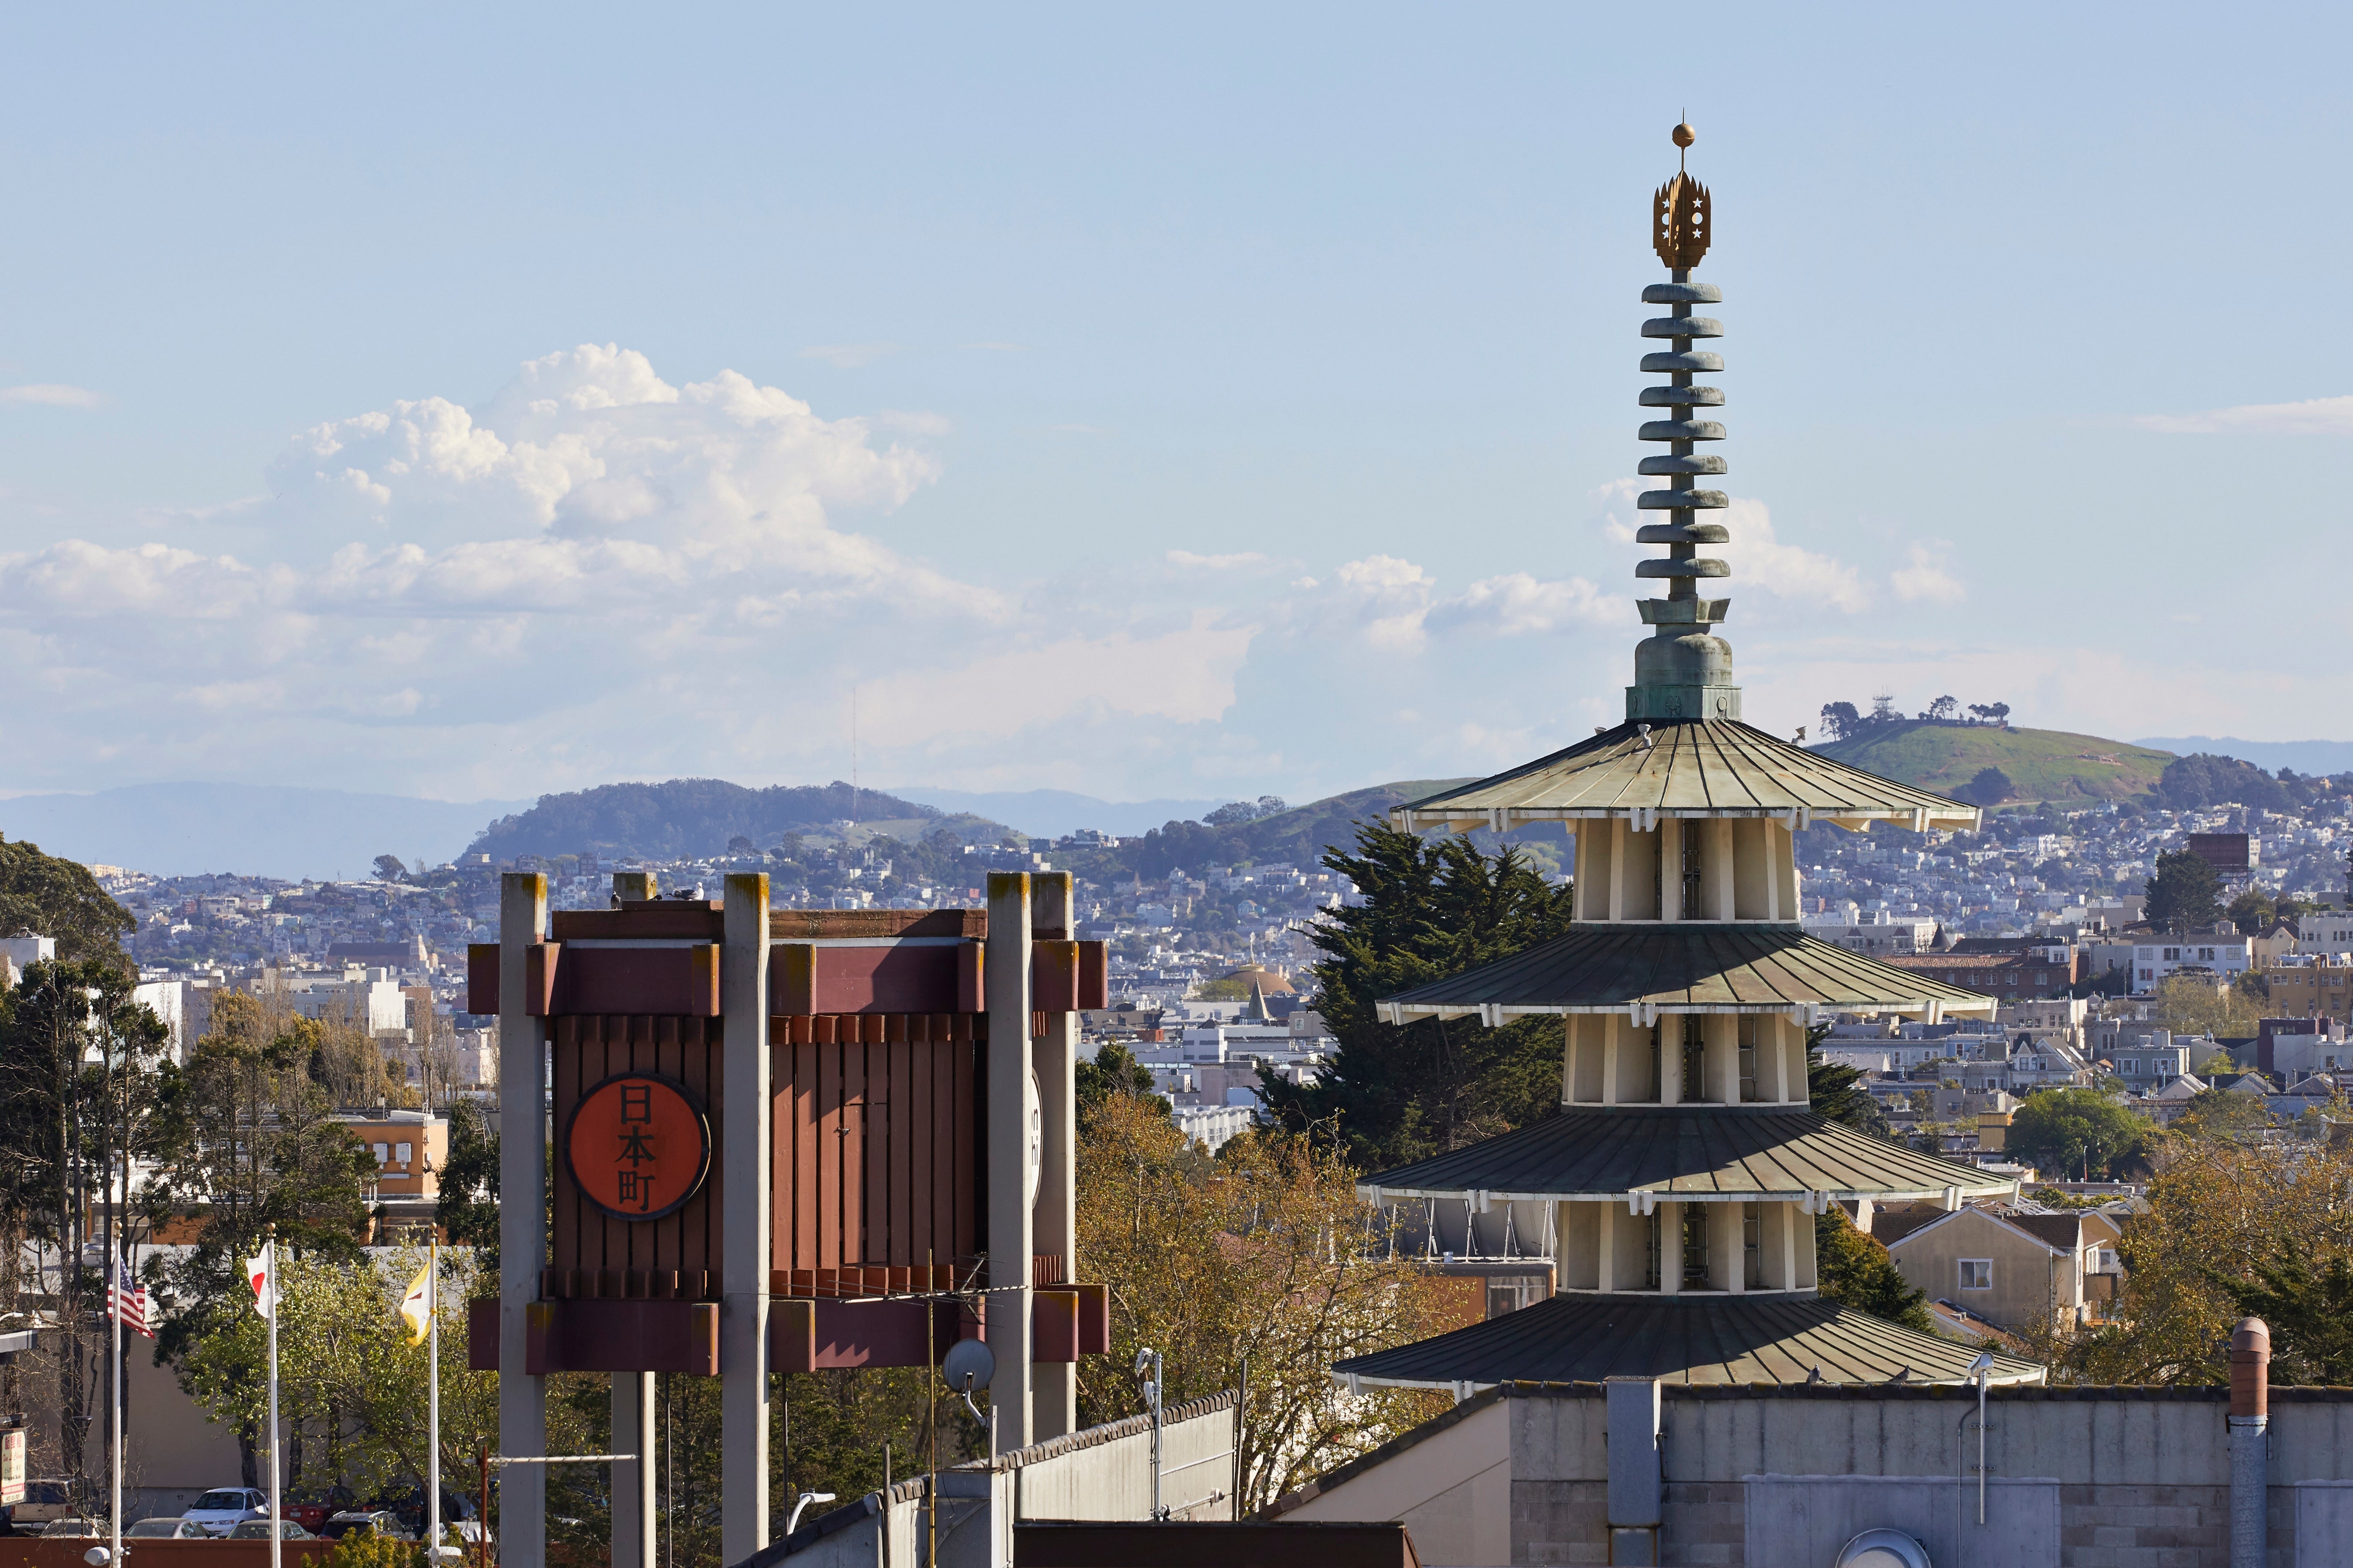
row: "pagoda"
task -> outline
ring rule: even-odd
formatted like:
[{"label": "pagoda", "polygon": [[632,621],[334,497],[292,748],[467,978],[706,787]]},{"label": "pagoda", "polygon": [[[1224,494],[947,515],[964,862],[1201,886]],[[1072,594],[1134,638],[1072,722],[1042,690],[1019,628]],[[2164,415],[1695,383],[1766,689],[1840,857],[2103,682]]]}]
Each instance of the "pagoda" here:
[{"label": "pagoda", "polygon": [[[1699,449],[1725,440],[1721,389],[1694,380],[1723,371],[1720,322],[1694,310],[1721,302],[1719,288],[1693,279],[1714,229],[1710,193],[1681,169],[1652,198],[1652,245],[1670,275],[1641,296],[1667,312],[1643,323],[1642,371],[1666,379],[1641,390],[1641,439],[1662,448],[1639,466],[1662,486],[1641,493],[1640,542],[1666,548],[1635,573],[1666,591],[1638,605],[1650,634],[1637,645],[1624,721],[1558,753],[1395,808],[1391,821],[1407,831],[1565,824],[1576,838],[1572,931],[1551,943],[1383,1001],[1386,1022],[1471,1016],[1490,1026],[1534,1014],[1563,1020],[1560,1112],[1495,1138],[1366,1178],[1360,1190],[1376,1205],[1414,1203],[1473,1237],[1486,1230],[1543,1237],[1554,1288],[1546,1300],[1440,1336],[1336,1363],[1343,1384],[1472,1389],[1507,1381],[1584,1381],[1627,1375],[1690,1383],[1957,1383],[1971,1379],[1976,1349],[1847,1309],[1818,1294],[1815,1219],[1834,1205],[2015,1195],[2014,1183],[1832,1123],[1809,1110],[1808,1027],[1837,1011],[1923,1019],[1992,1010],[1992,999],[1874,962],[1803,933],[1795,845],[1809,826],[1976,828],[1977,808],[1852,768],[1743,723],[1730,646],[1717,635],[1730,600],[1712,595],[1730,568],[1699,551],[1728,541],[1725,492],[1701,485],[1728,471],[1724,458]],[[2041,1366],[1996,1356],[1991,1382],[2039,1382]]]}]

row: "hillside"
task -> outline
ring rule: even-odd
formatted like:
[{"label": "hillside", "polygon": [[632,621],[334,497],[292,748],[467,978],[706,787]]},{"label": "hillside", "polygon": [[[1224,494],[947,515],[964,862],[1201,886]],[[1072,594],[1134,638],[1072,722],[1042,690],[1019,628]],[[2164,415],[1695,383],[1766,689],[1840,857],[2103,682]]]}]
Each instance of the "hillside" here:
[{"label": "hillside", "polygon": [[1883,776],[1951,795],[1963,788],[1981,769],[1997,767],[2013,782],[2013,800],[2036,801],[2116,799],[2149,794],[2173,753],[2100,737],[2050,731],[1938,724],[1914,721],[1901,721],[1873,727],[1863,735],[1810,748],[1826,756]]},{"label": "hillside", "polygon": [[469,853],[485,853],[501,861],[523,854],[552,856],[584,851],[666,859],[722,854],[735,837],[749,838],[757,848],[772,847],[786,833],[837,833],[839,823],[855,816],[861,830],[910,839],[944,827],[967,841],[996,842],[1005,834],[1002,825],[966,816],[950,816],[936,808],[836,781],[826,786],[772,786],[759,790],[712,779],[681,779],[655,784],[623,784],[543,796],[528,810],[493,821],[469,847]]}]

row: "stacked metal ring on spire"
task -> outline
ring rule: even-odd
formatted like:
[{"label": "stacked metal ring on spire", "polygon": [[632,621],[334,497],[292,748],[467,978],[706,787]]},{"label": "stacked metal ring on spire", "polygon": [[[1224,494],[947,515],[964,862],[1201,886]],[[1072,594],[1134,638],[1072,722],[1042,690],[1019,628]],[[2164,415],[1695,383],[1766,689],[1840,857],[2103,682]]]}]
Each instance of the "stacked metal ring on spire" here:
[{"label": "stacked metal ring on spire", "polygon": [[[1722,490],[1695,489],[1696,479],[1727,472],[1722,457],[1694,455],[1694,443],[1725,439],[1725,428],[1716,421],[1694,417],[1694,409],[1720,406],[1725,399],[1717,387],[1692,384],[1694,374],[1721,372],[1725,365],[1719,354],[1692,349],[1694,339],[1722,337],[1718,321],[1691,314],[1693,305],[1720,303],[1721,292],[1715,285],[1689,282],[1679,273],[1676,281],[1649,285],[1642,290],[1643,302],[1671,306],[1671,315],[1643,321],[1642,337],[1670,340],[1671,351],[1643,355],[1641,370],[1669,374],[1669,384],[1643,388],[1639,397],[1642,406],[1666,408],[1673,417],[1645,422],[1639,432],[1642,441],[1669,443],[1670,455],[1643,458],[1638,472],[1669,479],[1669,489],[1641,491],[1636,505],[1643,510],[1670,512],[1670,522],[1646,524],[1637,532],[1640,543],[1669,545],[1670,557],[1639,562],[1637,578],[1671,580],[1670,599],[1695,599],[1696,579],[1727,577],[1730,568],[1721,560],[1698,557],[1696,546],[1726,542],[1730,533],[1721,523],[1694,521],[1694,512],[1727,507],[1729,500]],[[1704,612],[1694,618],[1703,623],[1716,617]]]}]

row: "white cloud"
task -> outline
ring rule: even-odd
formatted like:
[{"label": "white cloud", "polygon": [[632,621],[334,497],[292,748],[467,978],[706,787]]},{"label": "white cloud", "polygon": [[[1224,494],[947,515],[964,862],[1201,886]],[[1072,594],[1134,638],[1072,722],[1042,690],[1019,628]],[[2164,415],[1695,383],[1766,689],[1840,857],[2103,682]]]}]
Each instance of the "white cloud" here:
[{"label": "white cloud", "polygon": [[1586,627],[1631,626],[1635,617],[1628,599],[1607,593],[1582,577],[1546,581],[1524,572],[1478,580],[1458,594],[1441,594],[1439,582],[1417,563],[1382,553],[1341,564],[1327,583],[1306,577],[1293,582],[1309,625],[1325,634],[1355,635],[1375,648],[1419,653],[1431,637],[1501,637],[1556,634]]},{"label": "white cloud", "polygon": [[95,408],[106,402],[102,394],[67,384],[28,384],[0,389],[0,403],[84,408]]},{"label": "white cloud", "polygon": [[1916,543],[1910,547],[1908,565],[1891,574],[1891,582],[1899,597],[1906,601],[1959,602],[1967,597],[1967,587],[1948,572],[1949,547],[1939,541],[1935,544]]},{"label": "white cloud", "polygon": [[799,357],[824,362],[840,369],[855,369],[902,351],[902,345],[886,342],[874,343],[853,343],[807,346],[799,351]]},{"label": "white cloud", "polygon": [[1261,552],[1245,552],[1221,554],[1205,555],[1181,550],[1172,549],[1166,552],[1166,559],[1171,563],[1179,567],[1221,571],[1236,567],[1263,563],[1268,558]]},{"label": "white cloud", "polygon": [[1434,603],[1426,621],[1430,628],[1441,634],[1458,630],[1485,633],[1499,637],[1553,634],[1582,626],[1621,626],[1634,625],[1637,616],[1627,595],[1606,593],[1581,576],[1546,582],[1522,571],[1473,583],[1462,595]]},{"label": "white cloud", "polygon": [[2137,417],[2132,423],[2150,431],[2172,434],[2245,433],[2284,435],[2353,435],[2353,396],[2339,396],[2282,404],[2241,405],[2181,416],[2150,416]]},{"label": "white cloud", "polygon": [[[1707,547],[1708,553],[1725,562],[1732,574],[1708,590],[1737,595],[1744,586],[1851,613],[1863,610],[1870,602],[1858,569],[1828,555],[1778,541],[1768,507],[1753,498],[1733,496],[1727,508],[1704,512],[1703,520],[1725,524],[1732,536],[1727,543]],[[1659,482],[1627,477],[1596,489],[1592,498],[1604,510],[1604,533],[1620,542],[1633,546],[1639,524],[1665,520],[1665,513],[1643,514],[1633,508],[1637,494]],[[1657,555],[1663,546],[1636,546],[1642,556]]]}]

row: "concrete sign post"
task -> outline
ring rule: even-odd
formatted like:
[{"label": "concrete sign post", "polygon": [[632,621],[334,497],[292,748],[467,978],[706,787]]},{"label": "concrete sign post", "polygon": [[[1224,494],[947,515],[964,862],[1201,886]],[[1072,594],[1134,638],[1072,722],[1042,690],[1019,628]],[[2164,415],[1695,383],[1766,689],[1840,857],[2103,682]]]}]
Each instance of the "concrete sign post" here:
[{"label": "concrete sign post", "polygon": [[724,1092],[723,1148],[725,1172],[722,1205],[723,1296],[721,1355],[723,1383],[722,1547],[723,1562],[739,1563],[769,1543],[769,1443],[768,1331],[771,1232],[770,1146],[772,1127],[769,1009],[769,894],[765,874],[733,874],[726,878],[721,977]]},{"label": "concrete sign post", "polygon": [[1032,1204],[1030,1194],[1031,887],[1028,873],[990,873],[987,887],[988,935],[985,961],[988,1028],[987,1115],[992,1136],[987,1154],[987,1338],[998,1352],[997,1371],[989,1390],[996,1451],[1027,1447],[1031,1440],[1030,1399],[1033,1367],[1027,1351],[1031,1336]]},{"label": "concrete sign post", "polygon": [[[1073,1011],[1046,1011],[1032,1049],[1040,1117],[1040,1173],[1033,1217],[1035,1250],[1061,1258],[1061,1282],[1078,1279],[1075,1213],[1075,1064],[1080,1015]],[[1039,1360],[1032,1402],[1032,1441],[1041,1441],[1076,1430],[1076,1363]],[[1033,877],[1033,922],[1038,931],[1065,942],[1076,936],[1076,906],[1071,873],[1049,872]]]},{"label": "concrete sign post", "polygon": [[[544,1382],[526,1373],[530,1305],[537,1300],[545,1249],[545,1025],[528,1002],[531,954],[545,932],[547,897],[545,876],[529,872],[502,875],[497,975],[500,1056],[501,1139],[500,1171],[501,1298],[498,1337],[502,1374],[500,1383],[500,1449],[507,1457],[539,1457],[545,1453]],[[499,1531],[501,1557],[505,1568],[543,1568],[545,1540],[545,1467],[509,1466],[501,1479]]]}]

